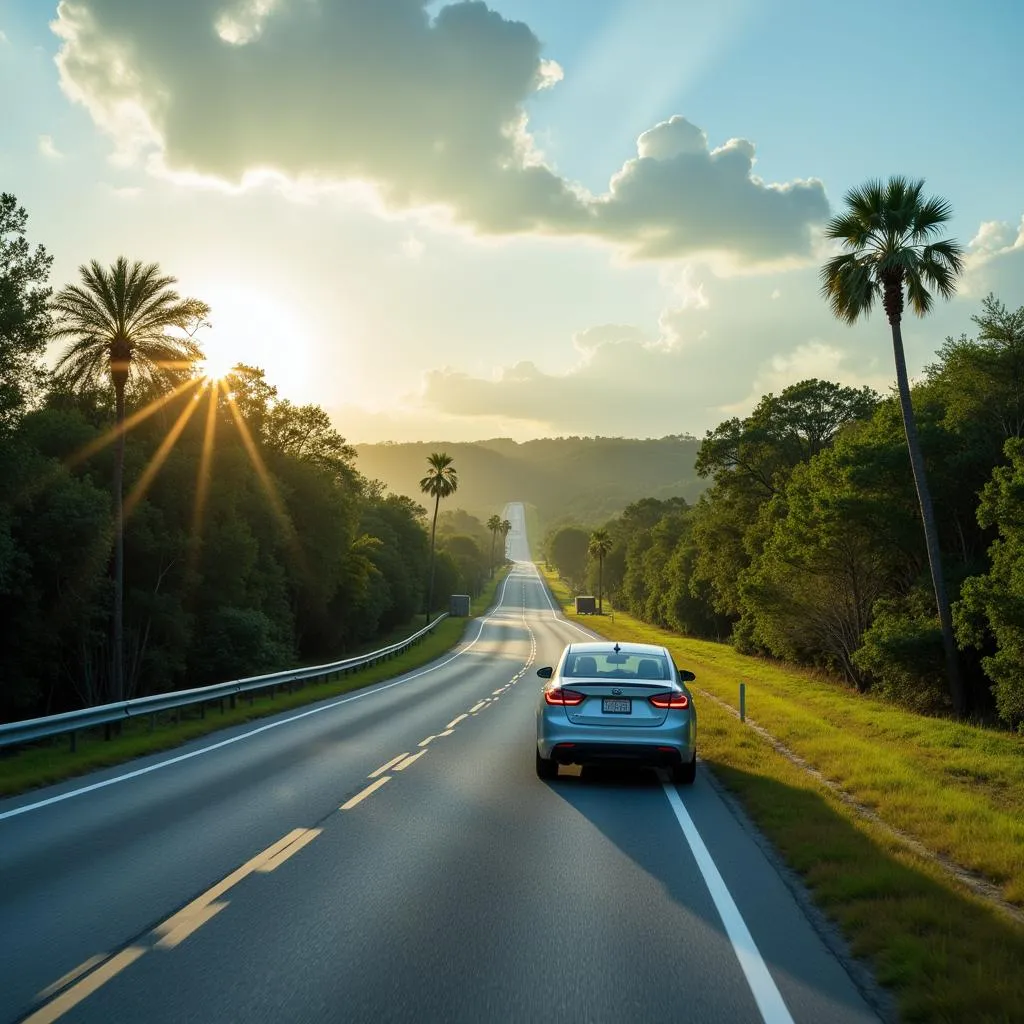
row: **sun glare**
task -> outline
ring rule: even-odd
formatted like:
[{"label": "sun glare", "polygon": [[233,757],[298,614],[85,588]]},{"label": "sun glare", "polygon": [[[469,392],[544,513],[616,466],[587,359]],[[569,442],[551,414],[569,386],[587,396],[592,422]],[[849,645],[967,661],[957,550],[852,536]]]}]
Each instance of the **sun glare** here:
[{"label": "sun glare", "polygon": [[211,284],[200,292],[211,307],[210,328],[200,341],[206,356],[200,372],[209,380],[220,380],[239,363],[263,368],[269,383],[278,388],[280,396],[298,402],[307,401],[311,383],[307,330],[298,311],[290,309],[275,298],[249,287]]}]

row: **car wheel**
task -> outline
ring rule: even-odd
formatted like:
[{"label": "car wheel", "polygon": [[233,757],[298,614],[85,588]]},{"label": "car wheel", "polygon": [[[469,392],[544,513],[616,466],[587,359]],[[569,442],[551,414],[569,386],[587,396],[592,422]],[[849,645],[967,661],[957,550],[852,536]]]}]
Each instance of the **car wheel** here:
[{"label": "car wheel", "polygon": [[539,779],[550,780],[556,778],[558,773],[558,766],[556,760],[541,757],[539,750],[536,753],[536,773]]},{"label": "car wheel", "polygon": [[672,766],[672,780],[674,784],[690,785],[694,783],[696,776],[696,754],[695,752],[692,761]]}]

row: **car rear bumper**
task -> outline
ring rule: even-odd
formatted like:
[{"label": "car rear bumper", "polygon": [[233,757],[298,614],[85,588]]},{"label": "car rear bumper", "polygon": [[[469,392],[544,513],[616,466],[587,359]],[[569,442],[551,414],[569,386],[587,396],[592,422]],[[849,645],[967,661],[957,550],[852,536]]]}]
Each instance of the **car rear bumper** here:
[{"label": "car rear bumper", "polygon": [[575,725],[567,721],[559,722],[554,715],[546,715],[542,712],[538,727],[537,745],[540,756],[566,764],[585,764],[603,761],[625,761],[653,765],[670,765],[691,762],[696,753],[696,723],[687,715],[656,728],[636,727],[611,727],[602,729]]},{"label": "car rear bumper", "polygon": [[561,764],[577,764],[584,765],[609,762],[619,762],[650,766],[673,766],[692,759],[692,754],[688,757],[684,757],[684,751],[679,748],[660,745],[617,743],[593,743],[571,744],[564,743],[553,745],[549,757]]}]

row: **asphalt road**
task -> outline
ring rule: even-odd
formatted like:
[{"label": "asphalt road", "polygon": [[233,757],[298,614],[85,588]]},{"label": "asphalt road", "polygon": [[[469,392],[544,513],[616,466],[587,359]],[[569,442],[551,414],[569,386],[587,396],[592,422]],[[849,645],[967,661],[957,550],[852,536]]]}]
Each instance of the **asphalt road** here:
[{"label": "asphalt road", "polygon": [[537,666],[551,663],[580,630],[558,618],[528,557],[520,506],[508,506],[510,555],[520,559],[490,616],[470,623],[462,646],[438,663],[367,690],[218,733],[178,749],[0,803],[0,1021],[132,1022],[539,1021],[861,1022],[876,1019],[805,917],[772,866],[699,769],[696,785],[675,789],[654,772],[562,774],[553,784],[536,779],[533,762]]}]

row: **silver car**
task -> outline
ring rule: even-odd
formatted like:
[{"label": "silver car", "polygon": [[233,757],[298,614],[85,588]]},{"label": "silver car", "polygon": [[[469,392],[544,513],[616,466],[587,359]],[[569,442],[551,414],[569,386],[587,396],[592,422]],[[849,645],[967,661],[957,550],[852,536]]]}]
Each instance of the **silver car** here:
[{"label": "silver car", "polygon": [[536,674],[547,681],[540,696],[537,713],[536,773],[542,780],[556,778],[559,764],[587,764],[616,761],[668,767],[675,783],[692,784],[696,770],[696,712],[686,682],[695,679],[694,673],[676,668],[667,649],[657,645],[604,642],[573,643],[566,647],[556,667],[541,667]]}]

